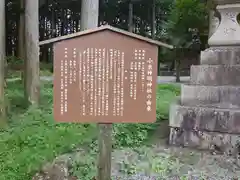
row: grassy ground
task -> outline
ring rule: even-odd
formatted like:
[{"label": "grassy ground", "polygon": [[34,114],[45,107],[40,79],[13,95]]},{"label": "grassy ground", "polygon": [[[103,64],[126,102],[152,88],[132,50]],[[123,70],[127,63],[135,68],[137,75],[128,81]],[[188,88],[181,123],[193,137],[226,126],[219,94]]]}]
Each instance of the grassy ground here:
[{"label": "grassy ground", "polygon": [[[41,93],[41,104],[39,108],[31,107],[27,109],[23,104],[23,89],[19,80],[15,82],[9,82],[6,94],[9,100],[11,107],[11,112],[9,115],[9,127],[0,130],[0,180],[30,180],[34,173],[40,169],[42,165],[49,161],[51,161],[57,156],[64,153],[72,151],[78,147],[84,146],[89,144],[93,147],[91,153],[96,154],[96,126],[93,124],[56,124],[53,119],[52,112],[52,93],[52,85],[49,83],[42,84]],[[135,147],[140,145],[148,139],[148,133],[156,128],[156,124],[116,124],[114,127],[114,131],[115,143],[114,148],[126,147]],[[159,85],[157,93],[157,115],[158,121],[168,118],[168,112],[169,102],[173,100],[180,92],[179,88],[172,85]],[[87,180],[87,177],[90,172],[88,166],[92,166],[90,156],[88,156],[85,162],[76,162],[72,169],[72,173]]]},{"label": "grassy ground", "polygon": [[[7,71],[7,78],[20,78],[21,76],[22,70],[24,66],[22,62],[21,62],[18,64],[16,64],[16,60],[17,59],[13,58],[13,62],[10,62],[8,65],[9,67]],[[51,76],[53,75],[51,71],[51,66],[52,66],[51,64],[41,63],[40,64],[40,73],[39,71],[40,76]],[[20,69],[20,71],[17,67],[18,70],[15,69],[18,65]],[[14,67],[15,65],[15,68]]]},{"label": "grassy ground", "polygon": [[[7,74],[7,78],[20,78],[21,76],[22,71],[10,70],[9,70]],[[40,73],[39,71],[40,76],[52,76],[52,72],[49,70],[40,70]]]}]

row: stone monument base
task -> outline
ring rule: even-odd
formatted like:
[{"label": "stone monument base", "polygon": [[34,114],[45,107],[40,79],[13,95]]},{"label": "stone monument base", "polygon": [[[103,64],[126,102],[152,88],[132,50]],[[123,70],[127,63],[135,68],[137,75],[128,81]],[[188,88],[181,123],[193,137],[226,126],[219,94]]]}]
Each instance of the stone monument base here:
[{"label": "stone monument base", "polygon": [[173,104],[170,108],[170,117],[169,121],[170,129],[170,134],[169,143],[174,145],[197,148],[200,149],[213,149],[230,154],[239,150],[240,150],[240,48],[236,47],[217,47],[213,48],[209,48],[201,53],[201,65],[191,67],[190,84],[181,86],[181,95],[178,101]]}]

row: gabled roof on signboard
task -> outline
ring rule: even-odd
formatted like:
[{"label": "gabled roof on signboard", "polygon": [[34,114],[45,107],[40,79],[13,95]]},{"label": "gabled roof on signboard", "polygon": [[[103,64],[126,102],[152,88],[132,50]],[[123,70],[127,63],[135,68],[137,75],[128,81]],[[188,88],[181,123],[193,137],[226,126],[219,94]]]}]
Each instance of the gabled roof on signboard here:
[{"label": "gabled roof on signboard", "polygon": [[147,42],[151,44],[154,44],[158,46],[162,46],[171,49],[173,49],[173,46],[165,43],[141,36],[124,30],[107,25],[105,25],[92,29],[86,30],[71,34],[54,38],[48,40],[40,41],[39,44],[40,45],[55,43],[55,42],[62,41],[68,39],[85,35],[93,33],[104,30],[108,30],[125,35],[133,38],[141,40]]}]

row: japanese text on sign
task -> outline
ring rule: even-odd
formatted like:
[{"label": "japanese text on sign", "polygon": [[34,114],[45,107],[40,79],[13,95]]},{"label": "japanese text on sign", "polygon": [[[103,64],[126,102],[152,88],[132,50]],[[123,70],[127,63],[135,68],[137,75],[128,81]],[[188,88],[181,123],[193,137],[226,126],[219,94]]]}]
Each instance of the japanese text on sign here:
[{"label": "japanese text on sign", "polygon": [[[81,93],[81,105],[79,111],[82,116],[105,116],[109,115],[109,104],[112,104],[112,110],[111,114],[114,116],[124,116],[124,89],[126,86],[124,82],[129,79],[130,80],[129,91],[129,95],[133,100],[137,100],[138,89],[142,92],[146,91],[146,111],[152,111],[152,103],[153,61],[150,57],[146,60],[145,55],[146,51],[142,49],[135,49],[134,54],[134,58],[130,63],[130,67],[127,71],[124,66],[125,64],[125,53],[115,49],[106,49],[88,48],[83,51],[78,51],[74,47],[73,52],[71,58],[66,47],[64,53],[65,53],[64,58],[61,62],[61,116],[68,111],[68,86],[77,83],[77,70],[78,72],[78,86]],[[111,92],[113,92],[111,102],[109,98]],[[112,89],[110,89],[110,80],[112,85]]]}]

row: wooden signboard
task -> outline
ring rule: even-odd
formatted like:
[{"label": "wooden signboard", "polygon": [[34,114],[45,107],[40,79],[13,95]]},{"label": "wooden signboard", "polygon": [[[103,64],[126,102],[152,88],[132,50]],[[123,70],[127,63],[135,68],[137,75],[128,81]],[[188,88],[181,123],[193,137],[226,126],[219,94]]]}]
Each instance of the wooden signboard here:
[{"label": "wooden signboard", "polygon": [[168,46],[168,45],[155,41],[124,31],[109,26],[105,26],[92,30],[84,31],[77,34],[66,37],[61,37],[57,40],[51,39],[54,43],[54,117],[56,121],[61,122],[96,123],[146,123],[155,122],[156,118],[156,92],[157,70],[158,46]]}]

